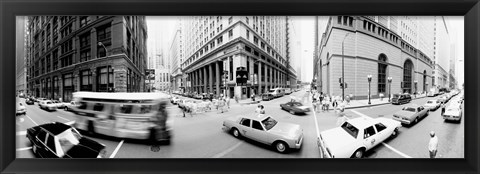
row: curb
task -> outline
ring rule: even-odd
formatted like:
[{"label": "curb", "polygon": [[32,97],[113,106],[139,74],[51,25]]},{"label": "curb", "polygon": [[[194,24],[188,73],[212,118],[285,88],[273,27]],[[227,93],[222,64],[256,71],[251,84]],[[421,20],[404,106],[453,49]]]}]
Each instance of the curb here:
[{"label": "curb", "polygon": [[[369,105],[355,106],[349,107],[345,107],[345,109],[354,109],[368,107],[379,106],[388,104],[392,104],[389,102],[385,103],[375,104]],[[427,98],[427,96],[423,96],[425,97],[418,97],[411,100],[423,99],[421,98]],[[328,110],[332,110],[334,109],[330,109]]]}]

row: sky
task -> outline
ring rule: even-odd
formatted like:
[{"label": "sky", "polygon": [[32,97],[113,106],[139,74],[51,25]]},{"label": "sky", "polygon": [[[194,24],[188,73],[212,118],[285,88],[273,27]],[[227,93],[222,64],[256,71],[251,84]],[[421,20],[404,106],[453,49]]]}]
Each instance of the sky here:
[{"label": "sky", "polygon": [[[294,21],[293,27],[295,31],[295,35],[300,45],[294,57],[300,57],[295,60],[295,70],[302,68],[301,81],[311,81],[313,77],[313,64],[304,62],[313,62],[314,44],[314,21],[315,17],[311,16],[294,16],[290,18]],[[161,47],[164,53],[168,53],[173,37],[175,27],[176,17],[174,16],[146,16],[148,31],[148,43],[147,47],[149,51],[149,55],[152,55],[151,50],[155,50],[155,47]],[[462,61],[457,61],[456,66],[456,75],[460,86],[464,81],[463,63],[464,53],[464,27],[463,16],[456,17],[445,17],[448,24],[451,43],[456,43],[456,53],[457,59]],[[328,20],[328,16],[319,16],[319,38],[323,32],[324,34]]]}]

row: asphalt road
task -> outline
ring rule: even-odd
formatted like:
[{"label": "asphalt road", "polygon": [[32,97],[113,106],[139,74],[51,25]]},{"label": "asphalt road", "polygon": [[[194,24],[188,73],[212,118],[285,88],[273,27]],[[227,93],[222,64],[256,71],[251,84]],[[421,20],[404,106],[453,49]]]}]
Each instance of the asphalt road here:
[{"label": "asphalt road", "polygon": [[[286,96],[269,101],[262,101],[261,104],[265,106],[266,114],[270,115],[279,122],[288,122],[298,124],[303,128],[304,136],[302,148],[286,154],[278,153],[268,146],[249,140],[235,138],[230,134],[222,130],[222,123],[225,119],[239,115],[254,113],[257,104],[247,105],[232,104],[236,101],[232,100],[231,108],[228,112],[220,113],[215,110],[205,113],[199,113],[192,116],[183,117],[182,113],[175,104],[168,107],[170,118],[174,120],[173,135],[170,145],[152,145],[144,141],[114,138],[98,135],[88,137],[106,145],[107,149],[107,157],[116,158],[319,158],[319,153],[316,145],[317,129],[321,131],[336,127],[337,115],[332,111],[315,113],[311,112],[305,115],[294,115],[282,110],[279,105],[290,100],[290,96],[294,96],[307,104],[311,102],[307,92],[299,91]],[[417,158],[424,158],[428,157],[427,147],[429,138],[428,133],[432,130],[436,131],[440,139],[438,157],[451,157],[460,158],[464,157],[463,144],[463,137],[464,133],[463,120],[461,124],[451,123],[445,123],[440,116],[440,110],[432,113],[418,124],[408,128],[402,128],[398,137],[387,142],[390,148],[383,145],[378,146],[366,154],[368,158],[402,158],[406,156]],[[27,105],[27,115],[17,116],[17,158],[33,158],[29,143],[25,136],[25,130],[30,127],[41,124],[56,121],[64,123],[74,121],[75,114],[61,110],[50,112],[39,109],[37,103],[33,105]],[[382,105],[377,107],[347,110],[347,114],[358,118],[358,112],[371,117],[377,117],[381,115],[388,118],[403,106]],[[412,102],[421,104],[425,103],[427,99],[419,99]],[[405,156],[398,154],[403,152]],[[23,102],[23,98],[18,100]]]}]

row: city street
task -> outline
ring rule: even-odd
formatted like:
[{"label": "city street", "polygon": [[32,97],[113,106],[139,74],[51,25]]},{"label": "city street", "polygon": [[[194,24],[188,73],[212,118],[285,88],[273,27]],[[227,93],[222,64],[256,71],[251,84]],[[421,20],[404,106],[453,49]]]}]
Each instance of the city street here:
[{"label": "city street", "polygon": [[[294,150],[286,154],[280,154],[270,147],[254,141],[243,139],[237,139],[230,134],[222,130],[222,123],[225,119],[242,114],[253,114],[257,104],[245,105],[236,104],[234,100],[231,100],[231,108],[228,112],[220,113],[215,110],[209,112],[196,114],[192,116],[183,117],[181,110],[175,105],[170,105],[168,109],[170,116],[174,121],[173,136],[170,145],[153,146],[144,141],[122,139],[96,135],[89,137],[107,146],[107,157],[114,158],[319,158],[316,140],[317,134],[315,120],[318,125],[319,132],[336,127],[337,116],[333,110],[316,113],[310,112],[305,115],[293,115],[281,109],[279,105],[290,100],[290,95],[268,101],[262,101],[261,104],[265,106],[266,114],[271,116],[279,122],[288,122],[298,124],[303,128],[304,138],[301,150]],[[464,158],[464,129],[463,118],[461,124],[445,122],[440,115],[440,108],[415,125],[401,128],[399,135],[395,138],[387,141],[366,153],[366,158],[428,158],[428,152],[427,147],[429,139],[429,131],[434,130],[439,138],[439,151],[436,157],[443,158]],[[74,114],[63,110],[50,112],[40,109],[37,103],[33,105],[27,105],[27,115],[17,116],[17,158],[33,158],[29,142],[25,136],[25,129],[37,125],[55,121],[67,123],[74,121]],[[351,118],[364,116],[373,118],[382,117],[391,118],[393,113],[410,104],[422,105],[432,98],[423,98],[404,105],[393,105],[389,104],[368,108],[346,110],[346,114]],[[309,104],[311,100],[307,91],[303,90],[290,94]],[[23,102],[24,99],[16,99]]]}]

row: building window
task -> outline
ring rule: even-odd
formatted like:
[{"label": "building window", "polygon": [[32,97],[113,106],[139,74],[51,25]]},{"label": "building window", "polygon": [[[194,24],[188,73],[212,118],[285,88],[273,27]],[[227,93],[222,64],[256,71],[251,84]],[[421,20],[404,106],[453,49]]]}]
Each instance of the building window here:
[{"label": "building window", "polygon": [[91,42],[90,39],[90,35],[88,32],[87,34],[81,35],[80,38],[80,47],[83,48],[90,47]]},{"label": "building window", "polygon": [[229,20],[229,24],[231,24],[233,20],[233,17],[230,17]]},{"label": "building window", "polygon": [[131,78],[132,74],[132,70],[129,68],[128,67],[127,74],[127,83],[126,81],[127,85],[127,92],[133,92],[132,87],[132,76]]},{"label": "building window", "polygon": [[230,30],[229,33],[229,37],[230,39],[233,35],[233,30]]},{"label": "building window", "polygon": [[411,93],[412,91],[412,78],[413,68],[413,64],[411,60],[406,60],[404,64],[403,84],[402,88],[404,93]]},{"label": "building window", "polygon": [[83,91],[92,91],[92,82],[91,77],[92,79],[92,73],[90,69],[85,70],[81,71],[80,75],[81,85],[80,90]]},{"label": "building window", "polygon": [[47,62],[46,66],[47,68],[47,72],[50,72],[51,70],[51,59],[50,55],[47,55],[46,58],[46,62]]},{"label": "building window", "polygon": [[72,31],[72,24],[69,24],[68,26],[64,28],[61,32],[62,38],[63,38],[69,35]]},{"label": "building window", "polygon": [[90,16],[81,16],[80,19],[80,27],[83,27],[89,24],[91,20]]},{"label": "building window", "polygon": [[338,24],[341,24],[342,18],[342,16],[338,16],[337,20]]},{"label": "building window", "polygon": [[258,39],[255,35],[254,37],[254,42],[257,46],[258,44]]},{"label": "building window", "polygon": [[[249,40],[249,37],[250,33],[248,29],[247,28],[246,33],[247,40]],[[247,19],[248,19],[248,18],[247,17]]]},{"label": "building window", "polygon": [[63,54],[64,54],[72,50],[72,40],[67,40],[69,41],[64,42],[61,47],[62,53]]},{"label": "building window", "polygon": [[87,61],[91,59],[91,53],[90,49],[85,49],[87,50],[82,50],[80,54],[80,62],[82,62]]},{"label": "building window", "polygon": [[113,70],[111,66],[107,66],[105,67],[101,67],[97,69],[97,75],[98,73],[97,80],[97,92],[109,92],[113,91],[114,86],[113,85]]},{"label": "building window", "polygon": [[64,67],[69,66],[73,64],[72,59],[73,61],[72,55],[67,55],[69,56],[66,56],[62,58],[61,59],[61,67]]},{"label": "building window", "polygon": [[58,82],[58,78],[59,77],[55,76],[53,78],[53,94],[54,98],[59,98],[58,94],[59,90]]},{"label": "building window", "polygon": [[385,54],[381,54],[379,55],[378,72],[378,93],[385,93],[386,91],[386,86],[387,62],[387,58]]},{"label": "building window", "polygon": [[110,24],[102,26],[98,28],[97,29],[97,40],[98,42],[102,42],[103,44],[108,45],[110,44],[111,34],[111,28]]},{"label": "building window", "polygon": [[221,36],[217,39],[217,43],[220,44],[223,42],[223,36]]},{"label": "building window", "polygon": [[73,82],[73,75],[71,73],[63,75],[63,95],[64,101],[70,101],[72,98],[72,93],[74,89]]},{"label": "building window", "polygon": [[58,50],[54,50],[52,54],[53,64],[53,70],[59,69],[58,68]]}]

